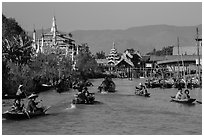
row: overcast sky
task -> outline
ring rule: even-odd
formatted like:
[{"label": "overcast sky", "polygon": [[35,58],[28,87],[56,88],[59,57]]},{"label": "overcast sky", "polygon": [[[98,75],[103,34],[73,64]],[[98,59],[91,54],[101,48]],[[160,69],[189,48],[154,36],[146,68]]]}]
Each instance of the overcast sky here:
[{"label": "overcast sky", "polygon": [[52,21],[52,17],[55,15],[57,22],[58,29],[65,32],[82,29],[82,30],[119,29],[126,29],[130,27],[139,26],[150,25],[163,24],[181,26],[188,26],[202,24],[202,2],[194,2],[183,3],[173,2],[169,3],[165,2],[165,3],[156,2],[152,3],[148,2],[142,3],[137,2],[129,3],[114,3],[116,2],[111,3],[107,2],[101,3],[80,3],[82,2],[74,3],[68,2],[62,3],[50,2],[42,3],[38,2],[38,3],[25,2],[13,3],[9,2],[9,3],[2,2],[2,8],[3,14],[7,17],[11,17],[15,18],[18,23],[26,30],[33,30],[34,25],[36,29],[47,28],[51,27]]}]

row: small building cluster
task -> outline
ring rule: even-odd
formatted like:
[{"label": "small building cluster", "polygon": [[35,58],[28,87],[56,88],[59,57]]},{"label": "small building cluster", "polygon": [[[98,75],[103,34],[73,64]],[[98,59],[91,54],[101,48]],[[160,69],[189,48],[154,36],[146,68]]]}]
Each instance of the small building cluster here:
[{"label": "small building cluster", "polygon": [[130,75],[134,75],[131,73],[135,70],[134,69],[138,67],[142,58],[140,54],[138,52],[134,51],[132,52],[128,50],[124,50],[126,51],[122,54],[119,54],[117,51],[116,46],[115,48],[115,43],[113,43],[113,46],[110,52],[106,58],[107,59],[96,59],[98,66],[104,67],[106,71],[105,73],[110,73],[118,77],[130,77]]},{"label": "small building cluster", "polygon": [[153,76],[157,75],[157,72],[167,70],[171,75],[178,73],[177,76],[180,73],[193,74],[202,73],[202,65],[201,61],[202,57],[202,40],[203,39],[200,38],[196,39],[197,44],[195,46],[187,47],[174,47],[173,50],[173,55],[160,56],[152,55],[145,55],[141,56],[137,51],[132,52],[128,49],[123,52],[122,55],[117,54],[117,50],[114,43],[113,47],[110,52],[106,59],[98,59],[97,62],[99,66],[103,66],[105,67],[107,71],[106,72],[114,74],[118,77],[132,78],[133,77],[146,77]]}]

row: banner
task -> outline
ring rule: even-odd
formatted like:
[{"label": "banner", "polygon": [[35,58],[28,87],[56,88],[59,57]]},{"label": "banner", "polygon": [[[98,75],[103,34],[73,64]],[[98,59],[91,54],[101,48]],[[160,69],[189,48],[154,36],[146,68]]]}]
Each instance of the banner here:
[{"label": "banner", "polygon": [[152,64],[150,63],[146,63],[146,68],[152,68]]}]

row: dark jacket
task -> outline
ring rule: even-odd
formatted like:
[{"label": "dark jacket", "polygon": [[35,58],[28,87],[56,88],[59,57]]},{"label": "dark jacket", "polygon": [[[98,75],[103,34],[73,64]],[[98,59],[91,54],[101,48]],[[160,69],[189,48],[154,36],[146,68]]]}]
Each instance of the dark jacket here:
[{"label": "dark jacket", "polygon": [[29,101],[27,107],[27,109],[26,110],[30,112],[35,112],[38,108],[35,106],[39,103],[34,102],[36,101],[30,100]]}]

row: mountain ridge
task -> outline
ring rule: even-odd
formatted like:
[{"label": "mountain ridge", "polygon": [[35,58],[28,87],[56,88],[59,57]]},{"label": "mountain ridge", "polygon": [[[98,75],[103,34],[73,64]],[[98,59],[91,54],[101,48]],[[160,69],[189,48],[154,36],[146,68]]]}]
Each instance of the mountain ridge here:
[{"label": "mountain ridge", "polygon": [[[77,43],[88,43],[90,49],[93,54],[100,51],[105,51],[106,55],[109,53],[113,45],[113,41],[114,43],[115,41],[118,52],[122,52],[126,49],[128,48],[132,48],[138,51],[140,51],[140,53],[145,54],[151,51],[155,48],[155,49],[159,50],[164,47],[166,47],[172,45],[177,45],[177,37],[179,37],[181,47],[182,46],[192,46],[196,44],[195,39],[194,41],[196,34],[196,27],[198,27],[200,32],[199,32],[202,36],[202,24],[193,26],[177,26],[161,24],[162,25],[155,25],[141,26],[131,27],[127,29],[119,29],[91,30],[78,30],[70,32],[68,32],[73,34],[73,39],[75,39]],[[40,32],[42,32],[42,30],[36,30],[38,37],[40,36]],[[51,28],[43,30],[44,34],[45,33],[51,30],[49,29]],[[32,37],[32,32],[29,32],[31,35]],[[69,33],[63,32],[61,32],[67,34]]]}]

